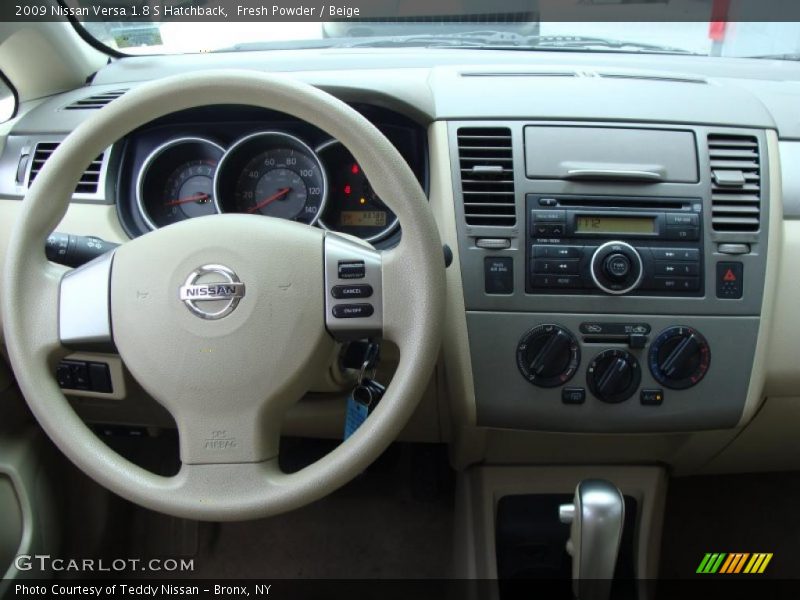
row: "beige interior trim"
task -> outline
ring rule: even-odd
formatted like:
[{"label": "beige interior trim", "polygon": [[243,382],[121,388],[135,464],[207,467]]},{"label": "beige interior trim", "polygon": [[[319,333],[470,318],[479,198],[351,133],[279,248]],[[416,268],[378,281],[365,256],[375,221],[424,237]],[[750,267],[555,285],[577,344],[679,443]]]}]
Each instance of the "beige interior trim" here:
[{"label": "beige interior trim", "polygon": [[767,130],[766,134],[769,163],[769,222],[768,243],[764,291],[759,329],[754,356],[753,368],[744,409],[737,427],[745,426],[753,417],[763,402],[767,371],[767,359],[770,341],[782,337],[787,337],[785,332],[776,334],[773,330],[773,321],[776,299],[781,297],[789,285],[793,285],[794,278],[786,279],[778,278],[782,260],[786,260],[782,253],[783,247],[783,206],[781,182],[781,167],[777,133],[773,130]]},{"label": "beige interior trim", "polygon": [[466,321],[458,242],[449,150],[446,122],[438,121],[429,127],[430,183],[429,200],[444,244],[449,246],[453,254],[453,262],[446,271],[447,305],[445,316],[443,354],[447,382],[450,395],[452,415],[455,422],[465,425],[476,425],[476,406]]},{"label": "beige interior trim", "polygon": [[800,265],[800,220],[783,220],[782,225],[782,242],[780,256],[779,272],[773,285],[774,314],[765,364],[766,376],[766,393],[770,396],[795,396],[800,382],[800,324],[798,318],[800,314],[800,288],[797,270]]},{"label": "beige interior trim", "polygon": [[67,20],[51,22],[33,20],[25,23],[17,22],[0,23],[0,67],[16,88],[22,102],[78,88],[84,84],[88,76],[102,68],[108,60],[107,56],[83,41]]}]

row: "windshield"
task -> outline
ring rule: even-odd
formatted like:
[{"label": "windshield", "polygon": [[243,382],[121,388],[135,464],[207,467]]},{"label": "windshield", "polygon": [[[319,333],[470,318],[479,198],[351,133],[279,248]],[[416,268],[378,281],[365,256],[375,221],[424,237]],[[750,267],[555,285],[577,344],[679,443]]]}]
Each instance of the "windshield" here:
[{"label": "windshield", "polygon": [[[530,14],[492,15],[466,20],[441,17],[427,20],[401,19],[380,22],[355,19],[327,22],[317,21],[279,22],[249,21],[233,22],[187,22],[178,20],[81,22],[88,33],[101,43],[113,49],[127,54],[188,53],[274,49],[342,47],[463,47],[492,49],[677,53],[710,56],[796,58],[800,55],[800,22],[728,22],[711,20],[712,0],[693,0],[692,6],[704,8],[705,20],[673,22],[651,21],[548,21],[544,11],[532,19]],[[580,0],[590,6],[593,0]],[[604,3],[593,8],[608,7]]]}]

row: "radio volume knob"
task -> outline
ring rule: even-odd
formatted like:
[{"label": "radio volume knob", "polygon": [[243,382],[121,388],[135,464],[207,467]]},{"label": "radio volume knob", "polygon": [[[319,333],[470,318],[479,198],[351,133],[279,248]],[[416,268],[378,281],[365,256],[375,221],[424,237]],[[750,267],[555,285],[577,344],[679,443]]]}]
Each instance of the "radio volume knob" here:
[{"label": "radio volume knob", "polygon": [[590,270],[593,281],[597,287],[608,294],[621,295],[634,290],[640,285],[643,275],[643,265],[641,257],[636,249],[628,243],[619,241],[612,241],[603,244],[595,250],[591,260]]},{"label": "radio volume knob", "polygon": [[625,254],[616,253],[608,256],[604,263],[604,268],[606,273],[611,279],[618,280],[624,280],[630,271],[631,266],[631,262]]}]

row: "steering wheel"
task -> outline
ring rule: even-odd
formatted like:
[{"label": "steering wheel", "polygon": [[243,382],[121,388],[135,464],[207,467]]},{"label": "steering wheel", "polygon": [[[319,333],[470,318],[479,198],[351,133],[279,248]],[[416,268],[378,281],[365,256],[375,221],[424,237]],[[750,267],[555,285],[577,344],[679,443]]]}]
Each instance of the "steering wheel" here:
[{"label": "steering wheel", "polygon": [[[291,510],[325,496],[355,477],[395,439],[410,417],[432,373],[441,341],[444,301],[444,265],[440,238],[425,196],[410,168],[390,142],[363,116],[326,92],[287,78],[247,71],[211,71],[166,78],[136,87],[86,120],[58,146],[31,186],[9,244],[4,273],[3,313],[5,341],[17,381],[35,417],[61,451],[94,480],[121,496],[156,511],[199,520],[237,520],[263,517]],[[367,244],[295,222],[254,215],[228,214],[195,218],[144,235],[72,272],[45,260],[45,240],[64,215],[82,171],[93,158],[132,130],[158,117],[194,106],[245,104],[279,111],[313,124],[342,142],[359,162],[374,189],[400,219],[403,240],[393,249],[379,252]],[[181,467],[176,475],[165,478],[138,467],[109,448],[79,418],[54,380],[55,364],[72,350],[113,346],[137,381],[172,414],[179,431]],[[277,462],[282,414],[306,392],[315,372],[327,368],[337,341],[377,335],[396,343],[401,353],[396,373],[374,412],[353,435],[320,460],[293,474],[282,473]],[[363,268],[364,282],[372,286],[371,312],[338,310],[330,289]]]}]

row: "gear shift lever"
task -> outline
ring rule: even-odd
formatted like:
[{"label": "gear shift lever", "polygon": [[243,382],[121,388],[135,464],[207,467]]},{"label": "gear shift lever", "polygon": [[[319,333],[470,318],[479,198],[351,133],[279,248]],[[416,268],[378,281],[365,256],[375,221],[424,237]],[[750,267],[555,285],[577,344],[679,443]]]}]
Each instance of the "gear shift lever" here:
[{"label": "gear shift lever", "polygon": [[572,556],[573,593],[578,600],[607,600],[609,596],[621,539],[624,516],[624,502],[622,494],[617,487],[608,481],[597,479],[586,479],[577,484],[573,503],[559,506],[559,518],[563,523],[571,524],[570,539],[567,543],[567,550]]}]

